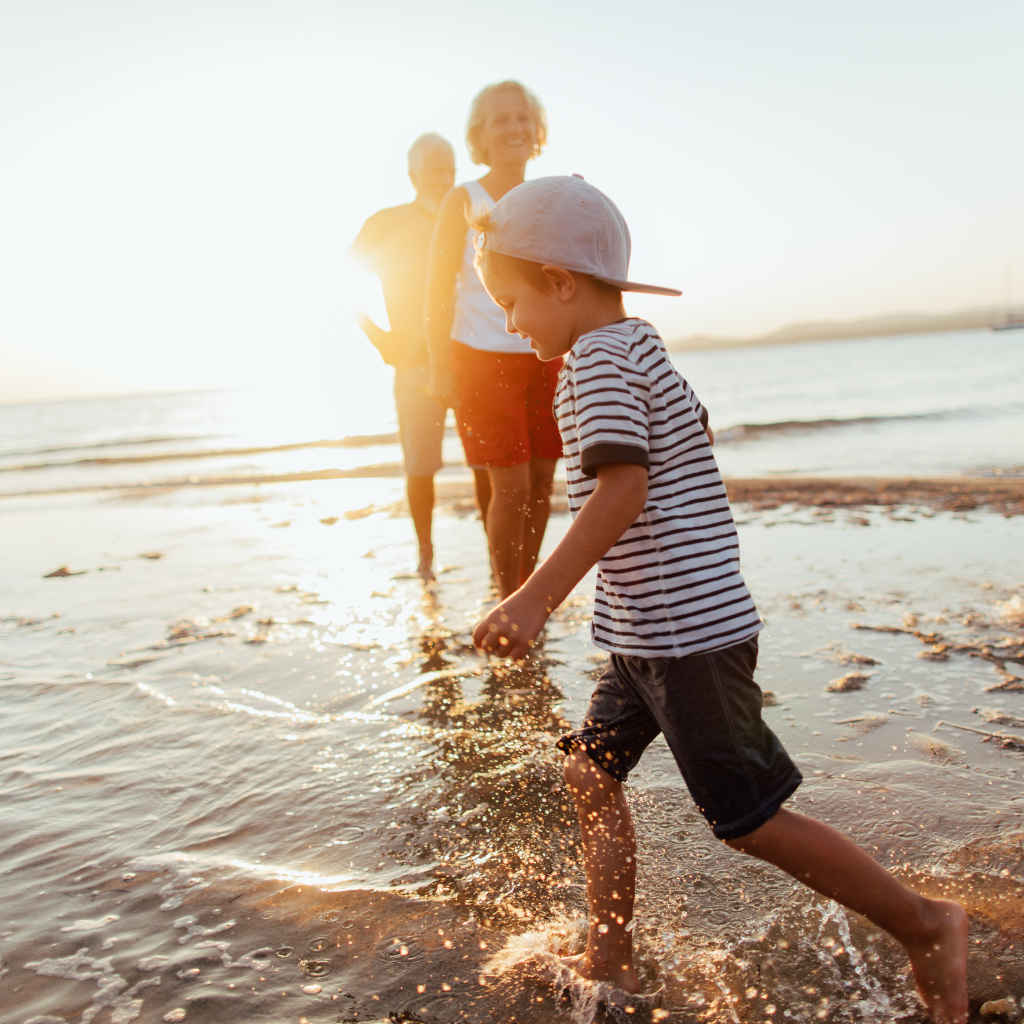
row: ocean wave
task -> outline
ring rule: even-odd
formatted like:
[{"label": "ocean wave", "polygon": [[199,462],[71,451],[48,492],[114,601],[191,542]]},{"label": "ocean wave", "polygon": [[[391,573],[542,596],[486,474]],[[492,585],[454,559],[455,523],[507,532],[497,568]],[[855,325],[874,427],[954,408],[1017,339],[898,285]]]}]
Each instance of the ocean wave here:
[{"label": "ocean wave", "polygon": [[[399,444],[399,434],[391,432],[348,436],[338,439],[319,439],[278,444],[226,446],[145,453],[127,452],[109,455],[91,455],[66,459],[55,459],[0,465],[0,473],[28,472],[55,469],[101,467],[174,461],[240,457],[322,449],[355,449]],[[949,410],[920,413],[775,421],[737,424],[716,430],[716,441],[721,442],[748,441],[778,433],[809,432],[831,428],[916,420],[940,420],[952,415]],[[175,436],[129,439],[0,453],[2,460],[19,456],[58,454],[107,448],[130,447],[162,443],[207,440],[201,436],[191,437]]]},{"label": "ocean wave", "polygon": [[21,457],[21,458],[80,451],[118,447],[127,447],[209,440],[217,436],[212,434],[198,435],[169,434],[145,437],[130,437],[78,443],[76,444],[18,449],[0,451],[0,457],[9,458]]},{"label": "ocean wave", "polygon": [[934,410],[921,412],[804,419],[797,419],[752,423],[741,423],[715,430],[716,442],[729,442],[755,440],[777,434],[804,432],[811,433],[822,430],[855,426],[879,425],[888,423],[938,421],[948,420],[960,416],[977,414],[988,415],[995,410],[964,407],[957,409]]},{"label": "ocean wave", "polygon": [[[398,444],[397,432],[351,436],[335,440],[323,439],[285,444],[212,448],[183,451],[158,452],[150,454],[125,453],[120,455],[92,456],[63,460],[55,460],[0,466],[0,472],[21,472],[59,468],[118,465],[222,457],[237,457],[316,449],[359,448]],[[183,437],[148,441],[114,441],[88,445],[41,449],[34,453],[4,453],[4,457],[13,457],[17,455],[53,453],[87,450],[108,446],[131,446],[170,440],[185,440]]]},{"label": "ocean wave", "polygon": [[203,477],[194,474],[184,478],[160,479],[142,482],[125,481],[102,483],[86,483],[64,487],[45,488],[10,491],[0,491],[0,499],[33,497],[95,492],[111,492],[142,493],[176,489],[282,483],[346,479],[401,478],[405,474],[400,463],[381,463],[347,469],[328,469],[283,473],[240,473]]}]

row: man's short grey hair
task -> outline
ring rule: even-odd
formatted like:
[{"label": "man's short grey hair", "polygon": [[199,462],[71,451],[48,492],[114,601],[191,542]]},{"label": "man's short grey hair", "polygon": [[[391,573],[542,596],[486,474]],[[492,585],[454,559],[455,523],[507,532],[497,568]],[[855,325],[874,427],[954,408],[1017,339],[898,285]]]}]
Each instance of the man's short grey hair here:
[{"label": "man's short grey hair", "polygon": [[449,141],[439,134],[430,132],[422,134],[412,144],[408,151],[408,170],[411,175],[417,174],[421,168],[427,153],[434,148],[443,147],[454,157],[454,150]]}]

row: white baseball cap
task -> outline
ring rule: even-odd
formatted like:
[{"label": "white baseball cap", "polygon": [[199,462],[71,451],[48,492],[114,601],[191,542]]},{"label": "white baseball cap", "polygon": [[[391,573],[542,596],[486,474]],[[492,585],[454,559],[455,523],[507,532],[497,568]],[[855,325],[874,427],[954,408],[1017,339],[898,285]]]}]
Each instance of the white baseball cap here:
[{"label": "white baseball cap", "polygon": [[486,226],[476,240],[478,248],[542,264],[550,264],[587,275],[623,290],[677,296],[682,293],[677,289],[633,282],[627,279],[631,245],[629,229],[620,211],[606,195],[577,175],[542,177],[525,182],[507,192],[489,213]]}]

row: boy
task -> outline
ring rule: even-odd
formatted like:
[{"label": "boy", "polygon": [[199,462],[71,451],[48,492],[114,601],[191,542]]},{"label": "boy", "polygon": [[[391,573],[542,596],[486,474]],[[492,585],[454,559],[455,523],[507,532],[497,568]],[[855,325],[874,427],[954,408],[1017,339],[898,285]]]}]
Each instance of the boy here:
[{"label": "boy", "polygon": [[583,728],[562,738],[566,781],[575,797],[581,827],[589,908],[588,946],[573,965],[581,975],[637,992],[631,938],[635,883],[635,841],[622,784],[654,736],[663,731],[691,793],[718,838],[739,850],[773,863],[813,889],[863,915],[901,942],[910,957],[919,991],[936,1024],[966,1024],[967,916],[959,904],[916,895],[841,833],[781,806],[801,782],[801,775],[761,716],[761,693],[753,679],[761,622],[739,570],[738,540],[723,484],[709,443],[706,411],[669,360],[663,342],[649,323],[625,316],[621,291],[679,292],[628,282],[629,232],[622,215],[606,196],[577,177],[536,178],[510,191],[491,212],[478,243],[478,268],[489,295],[505,311],[507,330],[527,337],[540,360],[566,357],[554,405],[564,447],[572,525],[559,545],[527,581],[476,625],[473,642],[486,653],[522,658],[550,615],[595,563],[599,564],[592,637],[612,658],[594,693]]}]

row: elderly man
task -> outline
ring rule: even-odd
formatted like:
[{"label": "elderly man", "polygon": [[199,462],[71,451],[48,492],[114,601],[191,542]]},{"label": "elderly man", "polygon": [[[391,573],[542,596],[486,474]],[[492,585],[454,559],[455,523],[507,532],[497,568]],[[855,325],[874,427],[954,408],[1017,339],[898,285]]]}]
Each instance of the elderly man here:
[{"label": "elderly man", "polygon": [[442,467],[442,442],[447,408],[427,392],[429,358],[423,323],[424,290],[429,247],[440,202],[454,183],[455,164],[452,146],[440,135],[429,133],[418,137],[408,151],[408,173],[416,194],[413,202],[380,210],[366,221],[353,244],[353,253],[380,278],[391,330],[386,331],[366,316],[359,317],[359,325],[387,363],[395,367],[394,391],[403,453],[407,498],[419,546],[419,574],[426,581],[433,579],[432,517],[434,502],[434,474]]}]

